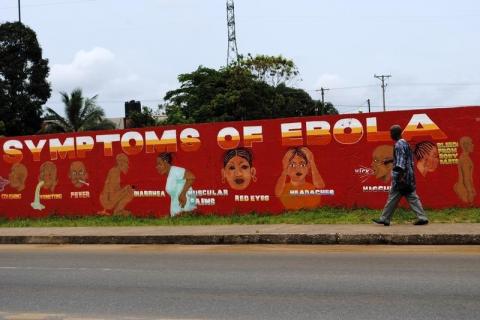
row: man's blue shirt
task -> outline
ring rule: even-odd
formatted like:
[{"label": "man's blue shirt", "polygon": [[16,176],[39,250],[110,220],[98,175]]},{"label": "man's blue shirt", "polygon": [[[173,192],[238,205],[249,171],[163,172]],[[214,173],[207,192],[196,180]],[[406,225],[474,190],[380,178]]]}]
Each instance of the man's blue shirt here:
[{"label": "man's blue shirt", "polygon": [[416,189],[415,177],[414,172],[414,165],[413,154],[408,143],[404,139],[400,139],[395,143],[394,150],[394,158],[392,174],[392,188],[398,189],[399,184],[406,185],[410,186],[412,190]]}]

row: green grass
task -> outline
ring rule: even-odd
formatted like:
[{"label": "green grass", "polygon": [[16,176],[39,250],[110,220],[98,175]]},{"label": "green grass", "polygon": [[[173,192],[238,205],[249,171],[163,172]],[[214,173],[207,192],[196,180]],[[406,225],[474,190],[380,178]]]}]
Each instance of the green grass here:
[{"label": "green grass", "polygon": [[[18,219],[14,220],[0,219],[0,227],[91,227],[114,226],[180,226],[203,225],[255,224],[364,224],[371,223],[371,219],[379,216],[380,210],[362,209],[321,208],[313,211],[305,211],[289,212],[279,215],[254,214],[223,216],[187,214],[179,217],[153,218],[147,218],[116,216],[109,217],[99,216],[75,217],[62,217],[58,215],[40,219]],[[441,210],[428,210],[427,214],[431,222],[436,223],[480,223],[480,208],[452,208]],[[393,222],[399,224],[410,223],[415,220],[415,216],[410,210],[399,209],[395,212]]]}]

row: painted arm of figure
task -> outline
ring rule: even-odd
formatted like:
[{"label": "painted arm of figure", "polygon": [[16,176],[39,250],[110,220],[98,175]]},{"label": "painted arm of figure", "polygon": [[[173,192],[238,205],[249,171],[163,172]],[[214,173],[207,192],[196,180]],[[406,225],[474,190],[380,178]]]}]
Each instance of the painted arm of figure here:
[{"label": "painted arm of figure", "polygon": [[133,196],[134,192],[133,187],[130,185],[125,185],[121,190],[122,194],[127,194],[125,195]]},{"label": "painted arm of figure", "polygon": [[282,172],[277,181],[275,188],[275,194],[278,198],[282,195],[286,182],[287,176],[287,172],[290,159],[292,156],[292,151],[288,151],[284,156],[282,160],[282,168],[283,168]]},{"label": "painted arm of figure", "polygon": [[186,196],[188,191],[193,184],[195,180],[195,177],[191,171],[187,170],[185,170],[184,179],[185,179],[185,183],[183,188],[178,198],[180,205],[182,208],[185,207],[187,200],[187,196]]},{"label": "painted arm of figure", "polygon": [[316,165],[313,154],[308,148],[305,147],[301,150],[306,154],[308,162],[311,168],[312,177],[312,181],[315,187],[320,189],[325,187],[325,183],[318,170],[316,166]]}]

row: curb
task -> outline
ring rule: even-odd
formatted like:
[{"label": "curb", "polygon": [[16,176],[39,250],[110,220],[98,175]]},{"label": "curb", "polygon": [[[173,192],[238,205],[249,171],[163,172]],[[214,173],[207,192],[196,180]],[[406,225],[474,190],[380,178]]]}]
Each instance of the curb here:
[{"label": "curb", "polygon": [[336,234],[249,234],[227,235],[156,235],[134,236],[20,236],[0,236],[0,244],[128,244],[132,245],[149,244],[169,244],[192,245],[229,245],[252,244],[292,244],[315,245],[480,245],[480,234],[413,234],[409,235],[389,234],[363,234],[359,235],[335,233]]}]

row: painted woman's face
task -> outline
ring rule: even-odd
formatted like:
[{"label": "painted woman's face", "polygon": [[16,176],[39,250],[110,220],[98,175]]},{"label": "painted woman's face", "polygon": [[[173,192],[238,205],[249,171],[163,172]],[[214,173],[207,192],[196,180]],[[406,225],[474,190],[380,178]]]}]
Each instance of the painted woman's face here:
[{"label": "painted woman's face", "polygon": [[435,146],[428,154],[425,158],[425,166],[429,172],[431,172],[435,171],[438,167],[440,162],[438,150]]},{"label": "painted woman's face", "polygon": [[249,162],[245,159],[239,156],[235,156],[229,160],[225,167],[222,170],[222,175],[223,179],[227,181],[230,187],[235,190],[242,190],[246,189],[249,185],[252,179],[255,179],[256,172],[255,168],[250,166]]},{"label": "painted woman's face", "polygon": [[290,181],[294,183],[304,183],[309,170],[309,167],[306,161],[301,157],[297,155],[295,155],[289,162],[288,166],[287,173],[290,178]]},{"label": "painted woman's face", "polygon": [[160,175],[164,175],[167,174],[169,165],[166,161],[160,158],[157,158],[157,162],[156,167],[157,171]]}]

